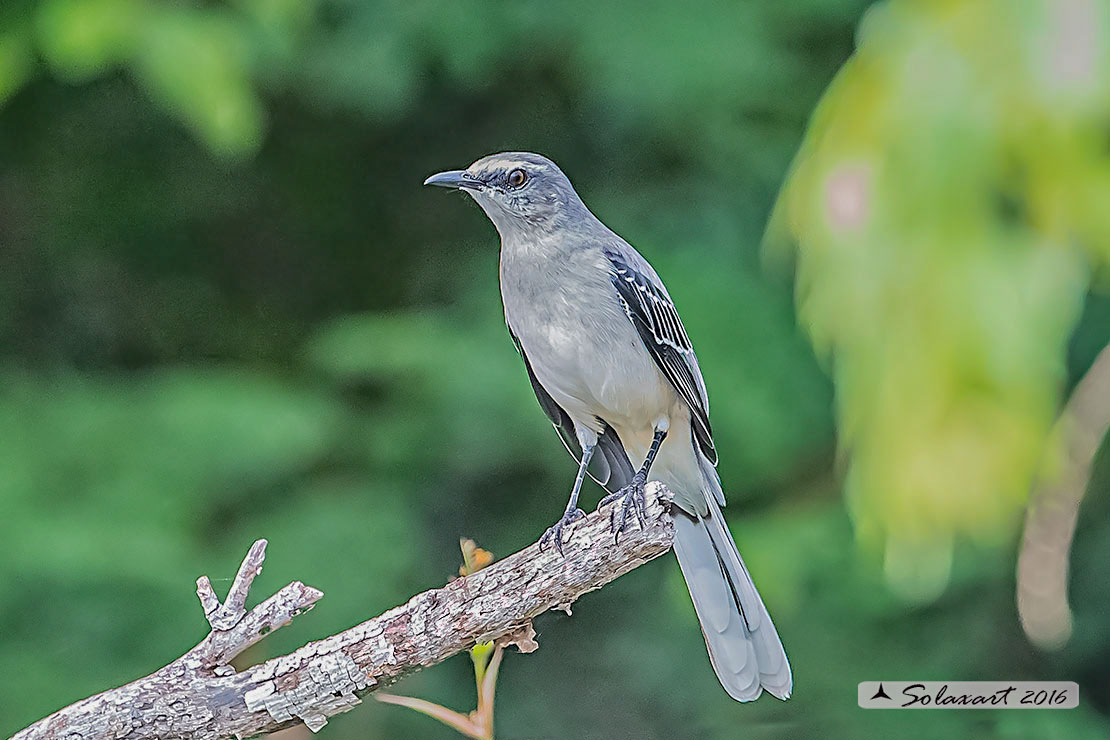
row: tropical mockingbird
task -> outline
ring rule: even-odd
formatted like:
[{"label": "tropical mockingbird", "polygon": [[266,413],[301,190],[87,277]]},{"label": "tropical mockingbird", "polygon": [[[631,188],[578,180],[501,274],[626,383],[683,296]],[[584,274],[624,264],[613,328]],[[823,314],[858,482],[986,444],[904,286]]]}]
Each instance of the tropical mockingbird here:
[{"label": "tropical mockingbird", "polygon": [[[463,189],[483,208],[501,236],[500,283],[508,329],[522,357],[537,399],[580,466],[565,513],[541,540],[563,551],[563,528],[585,515],[576,503],[587,472],[610,492],[601,503],[619,500],[619,522],[614,509],[614,532],[619,536],[631,514],[642,521],[647,479],[665,482],[675,496],[675,551],[695,606],[715,672],[730,696],[741,701],[755,700],[763,689],[784,700],[792,689],[791,671],[783,646],[720,512],[725,500],[716,469],[717,455],[711,435],[707,392],[693,348],[667,290],[650,264],[633,248],[592,214],[561,170],[547,158],[531,153],[500,153],[481,158],[466,169],[434,174],[424,184]],[[637,471],[630,460],[644,461]]]}]

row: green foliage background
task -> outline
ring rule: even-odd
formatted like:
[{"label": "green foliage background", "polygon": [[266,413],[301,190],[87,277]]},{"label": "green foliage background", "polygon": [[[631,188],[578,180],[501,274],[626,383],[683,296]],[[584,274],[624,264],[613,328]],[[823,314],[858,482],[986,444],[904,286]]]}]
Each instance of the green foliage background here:
[{"label": "green foliage background", "polygon": [[[162,3],[151,0],[7,0],[0,9],[0,689],[0,734],[9,734],[63,705],[152,671],[190,647],[205,631],[192,582],[206,572],[220,590],[255,537],[271,540],[256,598],[298,578],[326,592],[318,608],[261,643],[250,657],[261,660],[385,610],[455,573],[463,534],[501,556],[534,540],[561,511],[574,469],[537,405],[503,325],[497,287],[497,238],[483,215],[466,199],[420,188],[424,176],[506,148],[542,151],[561,163],[595,212],[654,261],[683,312],[711,391],[730,522],[789,649],[797,679],[794,699],[737,706],[716,685],[678,569],[670,558],[648,565],[576,605],[574,616],[547,615],[538,622],[540,651],[505,659],[498,697],[499,738],[1110,737],[1110,596],[1101,577],[1110,544],[1110,509],[1095,494],[1083,512],[1073,560],[1076,635],[1067,649],[1051,656],[1035,652],[1022,637],[1013,605],[1013,536],[993,545],[957,541],[949,588],[929,604],[907,603],[891,592],[878,559],[859,549],[835,465],[834,388],[796,324],[790,275],[764,269],[759,241],[817,100],[853,51],[864,0],[629,2],[270,0]],[[855,708],[855,683],[879,678],[1080,680],[1082,709],[1069,712],[881,713]],[[1110,301],[1076,286],[1066,363],[1048,402],[1080,376],[1110,334]],[[333,721],[323,732],[335,738],[450,738],[452,732],[410,712],[371,703]],[[473,702],[469,661],[461,657],[409,679],[402,690],[462,709]]]}]

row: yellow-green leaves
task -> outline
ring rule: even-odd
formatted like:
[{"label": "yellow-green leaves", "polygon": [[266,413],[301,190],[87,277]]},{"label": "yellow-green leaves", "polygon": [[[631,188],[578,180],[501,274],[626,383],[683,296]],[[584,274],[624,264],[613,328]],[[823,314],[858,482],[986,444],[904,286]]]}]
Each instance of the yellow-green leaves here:
[{"label": "yellow-green leaves", "polygon": [[946,585],[954,540],[961,535],[993,543],[1010,534],[1045,452],[1049,429],[1057,413],[1066,342],[1078,316],[1093,266],[1110,256],[1110,8],[1097,0],[896,0],[873,8],[860,28],[859,47],[823,98],[779,201],[769,233],[769,245],[787,234],[796,242],[799,315],[833,372],[849,502],[861,541],[882,547],[890,583],[913,598],[929,598]]}]

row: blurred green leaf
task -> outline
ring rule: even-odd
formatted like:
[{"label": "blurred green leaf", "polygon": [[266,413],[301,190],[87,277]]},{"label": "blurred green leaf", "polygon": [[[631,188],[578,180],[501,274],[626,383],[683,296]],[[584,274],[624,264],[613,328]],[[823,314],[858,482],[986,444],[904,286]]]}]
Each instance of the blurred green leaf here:
[{"label": "blurred green leaf", "polygon": [[56,75],[70,83],[81,83],[106,73],[129,59],[146,18],[147,8],[144,0],[44,0],[37,12],[37,38],[39,47]]},{"label": "blurred green leaf", "polygon": [[136,72],[153,97],[183,119],[206,144],[219,154],[240,155],[252,153],[260,146],[263,129],[264,112],[251,84],[248,51],[240,30],[232,18],[214,10],[206,13],[167,8],[156,13],[147,29],[136,60]]},{"label": "blurred green leaf", "polygon": [[24,29],[18,29],[0,33],[0,105],[17,92],[27,81],[31,75],[34,68],[34,63],[32,46]]}]

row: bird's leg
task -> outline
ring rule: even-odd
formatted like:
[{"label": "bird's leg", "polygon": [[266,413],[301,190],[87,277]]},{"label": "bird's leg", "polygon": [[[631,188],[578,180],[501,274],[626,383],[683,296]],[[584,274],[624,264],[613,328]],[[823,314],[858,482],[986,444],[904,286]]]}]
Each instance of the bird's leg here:
[{"label": "bird's leg", "polygon": [[577,507],[580,490],[583,484],[587,469],[597,444],[589,444],[584,447],[579,469],[566,509],[560,520],[546,531],[539,541],[541,552],[552,537],[559,553],[563,556],[563,547],[562,532],[564,527],[585,516],[584,512]]},{"label": "bird's leg", "polygon": [[633,509],[642,530],[646,525],[646,511],[645,488],[650,469],[667,434],[667,429],[657,427],[654,432],[653,439],[642,466],[630,483],[616,492],[606,496],[599,502],[598,509],[616,500],[622,500],[618,522],[615,508],[611,515],[611,529],[614,533],[615,541],[626,527],[629,511]]}]

